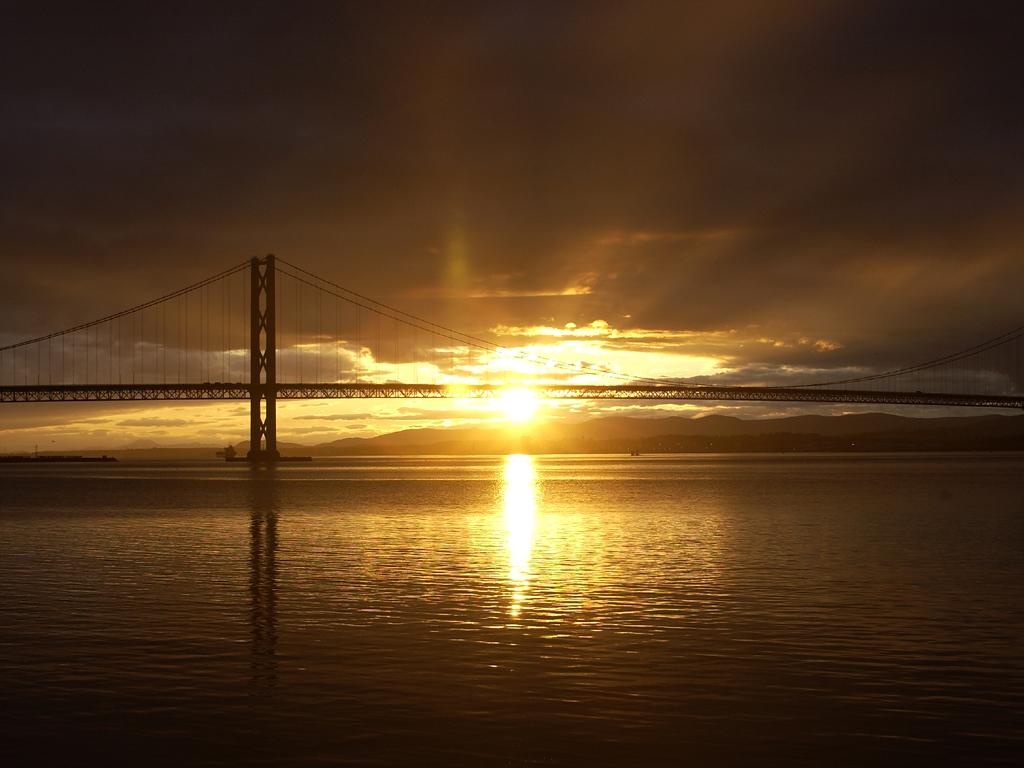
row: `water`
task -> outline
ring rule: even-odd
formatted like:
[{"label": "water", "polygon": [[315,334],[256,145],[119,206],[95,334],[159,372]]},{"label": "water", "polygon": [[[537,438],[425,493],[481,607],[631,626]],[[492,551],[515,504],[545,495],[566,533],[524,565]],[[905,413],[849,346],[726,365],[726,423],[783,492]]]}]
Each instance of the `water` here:
[{"label": "water", "polygon": [[146,764],[652,765],[875,764],[1020,764],[1024,751],[1024,458],[1012,456],[366,458],[258,471],[215,463],[0,466],[0,754],[5,765]]}]

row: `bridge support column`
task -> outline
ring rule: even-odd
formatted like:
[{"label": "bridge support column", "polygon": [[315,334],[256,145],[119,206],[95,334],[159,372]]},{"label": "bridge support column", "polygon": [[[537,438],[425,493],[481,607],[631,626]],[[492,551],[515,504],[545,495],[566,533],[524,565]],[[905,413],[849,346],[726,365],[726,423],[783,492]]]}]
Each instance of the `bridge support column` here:
[{"label": "bridge support column", "polygon": [[251,263],[251,341],[250,396],[251,417],[250,422],[250,449],[246,458],[253,462],[273,462],[280,458],[276,443],[276,394],[275,279],[274,255],[270,254],[262,259],[254,257]]}]

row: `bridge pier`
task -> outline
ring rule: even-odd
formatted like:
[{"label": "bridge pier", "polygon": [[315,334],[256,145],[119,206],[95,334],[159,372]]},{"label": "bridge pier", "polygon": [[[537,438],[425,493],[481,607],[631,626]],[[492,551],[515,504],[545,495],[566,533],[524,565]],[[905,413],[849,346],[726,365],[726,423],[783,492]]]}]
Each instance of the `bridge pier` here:
[{"label": "bridge pier", "polygon": [[246,458],[253,463],[279,461],[280,457],[276,441],[276,403],[277,393],[276,370],[275,289],[275,258],[271,253],[264,258],[253,257],[251,261],[251,306],[250,345],[251,349],[250,384],[250,449]]}]

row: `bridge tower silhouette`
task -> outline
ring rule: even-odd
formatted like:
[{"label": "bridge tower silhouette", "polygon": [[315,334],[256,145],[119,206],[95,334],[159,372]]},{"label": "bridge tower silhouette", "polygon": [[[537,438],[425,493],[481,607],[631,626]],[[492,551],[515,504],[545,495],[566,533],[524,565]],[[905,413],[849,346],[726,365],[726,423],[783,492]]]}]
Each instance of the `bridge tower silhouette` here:
[{"label": "bridge tower silhouette", "polygon": [[269,254],[262,259],[255,257],[251,258],[250,357],[250,448],[246,458],[254,462],[275,461],[281,459],[277,448],[277,428],[276,409],[277,391],[276,368],[276,288],[274,255]]}]

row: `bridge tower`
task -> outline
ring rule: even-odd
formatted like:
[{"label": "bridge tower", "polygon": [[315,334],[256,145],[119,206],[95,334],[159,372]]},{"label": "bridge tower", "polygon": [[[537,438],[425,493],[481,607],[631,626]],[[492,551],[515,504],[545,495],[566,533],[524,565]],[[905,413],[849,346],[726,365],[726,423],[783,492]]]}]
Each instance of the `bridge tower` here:
[{"label": "bridge tower", "polygon": [[273,462],[280,458],[276,442],[276,398],[277,394],[276,365],[275,294],[275,257],[271,253],[264,258],[253,257],[251,261],[251,316],[250,417],[250,449],[246,458],[252,462]]}]

